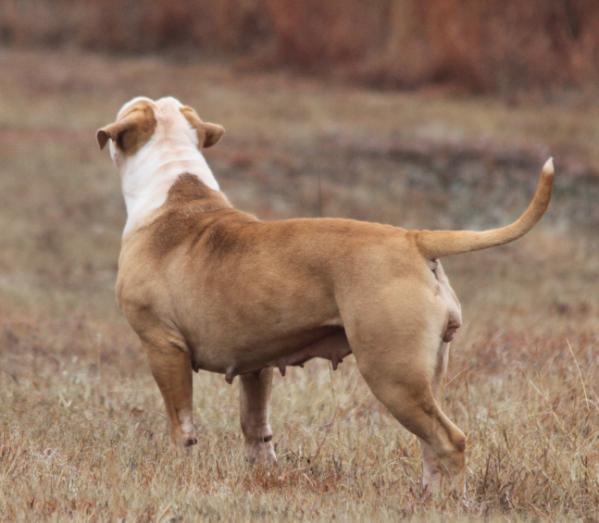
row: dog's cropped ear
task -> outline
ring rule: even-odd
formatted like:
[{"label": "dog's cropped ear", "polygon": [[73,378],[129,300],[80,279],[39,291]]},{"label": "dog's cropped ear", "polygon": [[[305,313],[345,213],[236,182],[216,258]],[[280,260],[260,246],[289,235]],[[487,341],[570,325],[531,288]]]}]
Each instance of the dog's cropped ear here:
[{"label": "dog's cropped ear", "polygon": [[154,132],[156,125],[156,120],[152,108],[145,104],[140,103],[116,121],[101,128],[97,131],[96,136],[100,149],[103,149],[110,138],[121,150],[127,153],[133,153],[149,140]]},{"label": "dog's cropped ear", "polygon": [[205,136],[203,145],[205,148],[210,147],[216,144],[221,138],[224,134],[225,130],[223,126],[219,124],[208,122],[203,122],[203,126],[205,130]]},{"label": "dog's cropped ear", "polygon": [[180,110],[189,123],[196,131],[198,139],[198,146],[206,148],[213,146],[219,141],[225,132],[224,127],[218,124],[209,122],[204,122],[199,116],[194,109],[188,106],[183,106]]}]

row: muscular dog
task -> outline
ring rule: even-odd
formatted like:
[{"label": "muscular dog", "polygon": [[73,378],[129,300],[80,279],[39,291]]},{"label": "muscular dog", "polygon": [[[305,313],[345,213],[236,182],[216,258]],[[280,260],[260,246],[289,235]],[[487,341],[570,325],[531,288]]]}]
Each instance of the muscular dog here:
[{"label": "muscular dog", "polygon": [[172,440],[178,445],[188,446],[197,442],[192,416],[192,369],[223,373],[228,383],[240,375],[241,427],[252,459],[275,460],[269,415],[272,369],[301,364],[314,357],[329,358],[335,368],[350,352],[354,354],[360,372],[375,395],[403,425],[420,439],[423,448],[423,484],[432,489],[446,476],[457,486],[463,483],[466,436],[443,412],[434,397],[446,367],[449,344],[461,323],[461,307],[438,258],[500,245],[526,234],[544,214],[550,199],[554,172],[552,159],[544,165],[534,197],[525,212],[510,226],[481,232],[409,230],[387,225],[343,219],[297,219],[267,222],[234,208],[222,192],[200,150],[218,142],[225,130],[219,125],[203,121],[193,109],[170,97],[154,101],[139,97],[128,102],[120,110],[115,121],[96,132],[101,149],[109,142],[111,156],[120,173],[128,217],[123,234],[116,290],[120,306],[145,349],[154,376],[163,396],[170,421]]}]

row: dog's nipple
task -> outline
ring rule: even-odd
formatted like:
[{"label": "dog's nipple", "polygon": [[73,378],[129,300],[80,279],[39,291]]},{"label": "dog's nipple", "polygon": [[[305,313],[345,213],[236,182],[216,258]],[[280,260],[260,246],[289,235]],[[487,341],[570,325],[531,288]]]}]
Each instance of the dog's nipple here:
[{"label": "dog's nipple", "polygon": [[235,368],[231,366],[227,368],[225,375],[225,380],[228,384],[232,384],[234,379],[236,375]]}]

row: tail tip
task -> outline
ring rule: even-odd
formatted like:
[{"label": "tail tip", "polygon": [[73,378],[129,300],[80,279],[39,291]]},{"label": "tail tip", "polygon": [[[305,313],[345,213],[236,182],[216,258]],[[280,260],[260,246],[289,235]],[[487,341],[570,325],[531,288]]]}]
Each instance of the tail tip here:
[{"label": "tail tip", "polygon": [[543,174],[548,175],[553,175],[555,171],[553,157],[550,157],[545,163],[542,170]]}]

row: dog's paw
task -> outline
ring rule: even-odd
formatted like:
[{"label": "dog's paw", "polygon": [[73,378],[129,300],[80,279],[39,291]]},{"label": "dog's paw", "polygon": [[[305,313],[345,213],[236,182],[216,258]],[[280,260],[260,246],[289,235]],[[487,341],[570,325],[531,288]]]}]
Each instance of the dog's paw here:
[{"label": "dog's paw", "polygon": [[258,466],[272,466],[277,464],[277,459],[272,442],[270,440],[262,442],[246,445],[246,450],[247,460],[251,465]]}]

